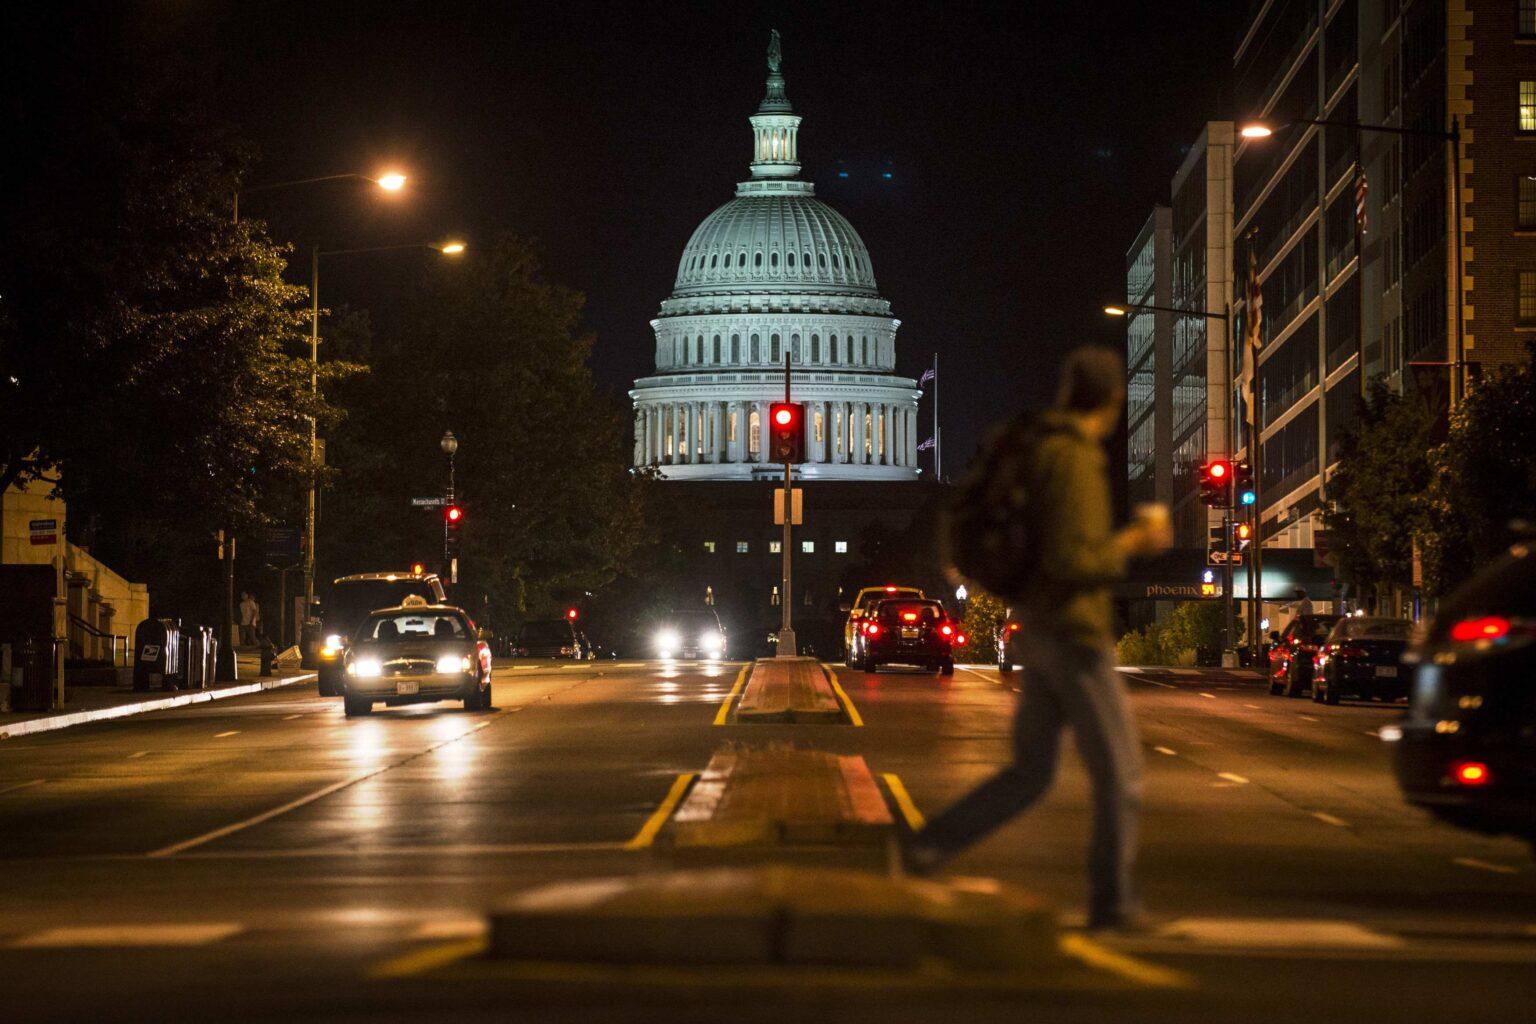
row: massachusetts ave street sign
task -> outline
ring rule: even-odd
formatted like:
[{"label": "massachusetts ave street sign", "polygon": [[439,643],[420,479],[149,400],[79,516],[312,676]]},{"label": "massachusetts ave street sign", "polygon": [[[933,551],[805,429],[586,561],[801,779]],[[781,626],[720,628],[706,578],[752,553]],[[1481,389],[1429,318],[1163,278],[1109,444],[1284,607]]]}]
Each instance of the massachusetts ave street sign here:
[{"label": "massachusetts ave street sign", "polygon": [[56,544],[58,540],[58,523],[56,519],[47,519],[29,520],[30,541],[32,545],[49,545]]},{"label": "massachusetts ave street sign", "polygon": [[413,497],[410,504],[414,507],[422,507],[426,508],[441,507],[446,504],[446,499],[442,497]]}]

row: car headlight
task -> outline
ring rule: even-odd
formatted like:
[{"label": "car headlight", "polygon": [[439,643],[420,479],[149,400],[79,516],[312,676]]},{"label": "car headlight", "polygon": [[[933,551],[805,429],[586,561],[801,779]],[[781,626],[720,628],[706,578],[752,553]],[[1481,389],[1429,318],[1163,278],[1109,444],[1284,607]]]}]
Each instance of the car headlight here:
[{"label": "car headlight", "polygon": [[470,660],[467,656],[443,655],[438,658],[436,664],[436,673],[441,674],[452,674],[470,671]]},{"label": "car headlight", "polygon": [[382,663],[375,659],[366,659],[353,662],[347,668],[348,674],[366,678],[377,677],[382,674]]},{"label": "car headlight", "polygon": [[705,634],[700,637],[700,646],[708,651],[719,651],[722,646],[721,640],[718,634]]},{"label": "car headlight", "polygon": [[659,633],[656,637],[656,646],[660,649],[667,651],[675,649],[679,646],[679,636],[675,631],[667,630]]},{"label": "car headlight", "polygon": [[337,657],[341,652],[344,646],[343,638],[338,633],[325,636],[320,652],[321,657],[329,659]]}]

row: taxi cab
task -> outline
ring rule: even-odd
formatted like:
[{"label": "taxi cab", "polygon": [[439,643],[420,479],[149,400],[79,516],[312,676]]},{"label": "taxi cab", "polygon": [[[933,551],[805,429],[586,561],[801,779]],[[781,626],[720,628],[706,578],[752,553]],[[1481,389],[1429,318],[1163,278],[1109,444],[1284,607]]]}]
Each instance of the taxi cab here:
[{"label": "taxi cab", "polygon": [[845,626],[844,641],[845,666],[858,669],[863,667],[863,659],[861,623],[880,601],[896,599],[909,600],[922,600],[926,597],[921,589],[891,585],[861,588],[852,604],[847,609],[850,614]]},{"label": "taxi cab", "polygon": [[357,624],[346,652],[342,694],[347,717],[370,714],[375,701],[389,706],[446,700],[463,700],[466,711],[489,710],[492,705],[492,666],[489,645],[478,639],[474,625],[462,609],[444,604],[429,604],[425,598],[411,594],[397,607],[372,611]]}]

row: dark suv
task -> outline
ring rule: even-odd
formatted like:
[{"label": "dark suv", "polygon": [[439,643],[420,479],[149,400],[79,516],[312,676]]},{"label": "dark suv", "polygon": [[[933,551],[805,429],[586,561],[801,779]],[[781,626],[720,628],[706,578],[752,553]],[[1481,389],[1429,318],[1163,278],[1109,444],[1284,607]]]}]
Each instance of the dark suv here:
[{"label": "dark suv", "polygon": [[376,572],[345,576],[335,579],[325,602],[321,605],[318,644],[314,662],[317,666],[319,692],[321,696],[338,696],[342,694],[345,654],[352,631],[375,609],[400,607],[408,596],[421,598],[431,605],[443,605],[447,599],[440,581],[436,574],[401,572]]},{"label": "dark suv", "polygon": [[590,660],[593,656],[590,644],[583,633],[569,619],[549,619],[545,620],[530,620],[523,625],[513,646],[515,656],[521,657]]},{"label": "dark suv", "polygon": [[1409,710],[1394,754],[1397,779],[1406,798],[1446,821],[1480,832],[1513,834],[1530,841],[1536,853],[1536,545],[1519,544],[1444,600],[1425,638],[1410,649],[1403,661],[1410,673]]},{"label": "dark suv", "polygon": [[869,672],[876,673],[881,665],[896,663],[922,666],[946,675],[954,674],[953,647],[966,644],[966,638],[959,625],[949,618],[941,602],[934,600],[888,600],[880,602],[860,623],[863,668]]}]

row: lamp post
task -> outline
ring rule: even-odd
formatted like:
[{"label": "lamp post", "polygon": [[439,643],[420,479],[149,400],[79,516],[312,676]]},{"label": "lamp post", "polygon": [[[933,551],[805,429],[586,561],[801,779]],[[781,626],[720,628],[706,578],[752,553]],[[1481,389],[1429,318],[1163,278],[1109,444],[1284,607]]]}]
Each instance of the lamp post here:
[{"label": "lamp post", "polygon": [[[1110,316],[1127,317],[1133,312],[1160,312],[1218,320],[1222,323],[1226,352],[1227,383],[1223,389],[1226,430],[1225,443],[1227,458],[1235,460],[1236,455],[1233,380],[1234,355],[1232,333],[1232,318],[1230,305],[1225,306],[1222,312],[1142,303],[1106,305],[1103,311]],[[1236,482],[1237,472],[1230,472],[1227,484],[1228,501],[1223,511],[1223,530],[1226,555],[1222,563],[1223,589],[1223,654],[1236,649],[1236,627],[1231,556],[1232,546],[1233,513],[1237,505]],[[1250,601],[1252,597],[1252,572],[1250,564]]]},{"label": "lamp post", "polygon": [[[448,478],[445,498],[446,502],[445,509],[452,509],[456,502],[455,473],[455,456],[460,443],[451,430],[447,430],[440,440],[439,447],[448,458]],[[443,528],[443,559],[442,564],[450,579],[455,576],[450,560],[450,532],[452,528],[445,513]]]},{"label": "lamp post", "polygon": [[[1259,140],[1271,137],[1277,130],[1296,125],[1350,128],[1354,131],[1435,138],[1450,144],[1452,159],[1451,195],[1454,250],[1450,270],[1454,277],[1452,288],[1454,305],[1454,345],[1452,361],[1452,404],[1459,404],[1465,393],[1465,357],[1463,315],[1463,277],[1461,169],[1462,134],[1458,115],[1452,115],[1449,131],[1367,124],[1329,119],[1292,118],[1277,126],[1257,120],[1244,124],[1239,133],[1243,138]],[[1363,364],[1359,368],[1363,382],[1365,368]]]},{"label": "lamp post", "polygon": [[[312,400],[318,396],[318,356],[319,270],[321,257],[427,249],[446,255],[460,255],[466,250],[465,242],[455,241],[437,244],[422,243],[329,250],[321,250],[317,245],[311,249],[311,318],[310,351]],[[306,503],[304,581],[305,615],[309,614],[315,598],[315,556],[317,485],[319,450],[316,418],[312,415],[308,417],[310,454],[309,484]]]},{"label": "lamp post", "polygon": [[346,173],[291,180],[244,187],[234,193],[232,205],[232,219],[236,224],[240,220],[240,196],[249,194],[305,185],[336,181],[357,181],[370,183],[387,192],[398,192],[402,190],[407,180],[407,176],[391,170],[377,177],[355,173]]}]

